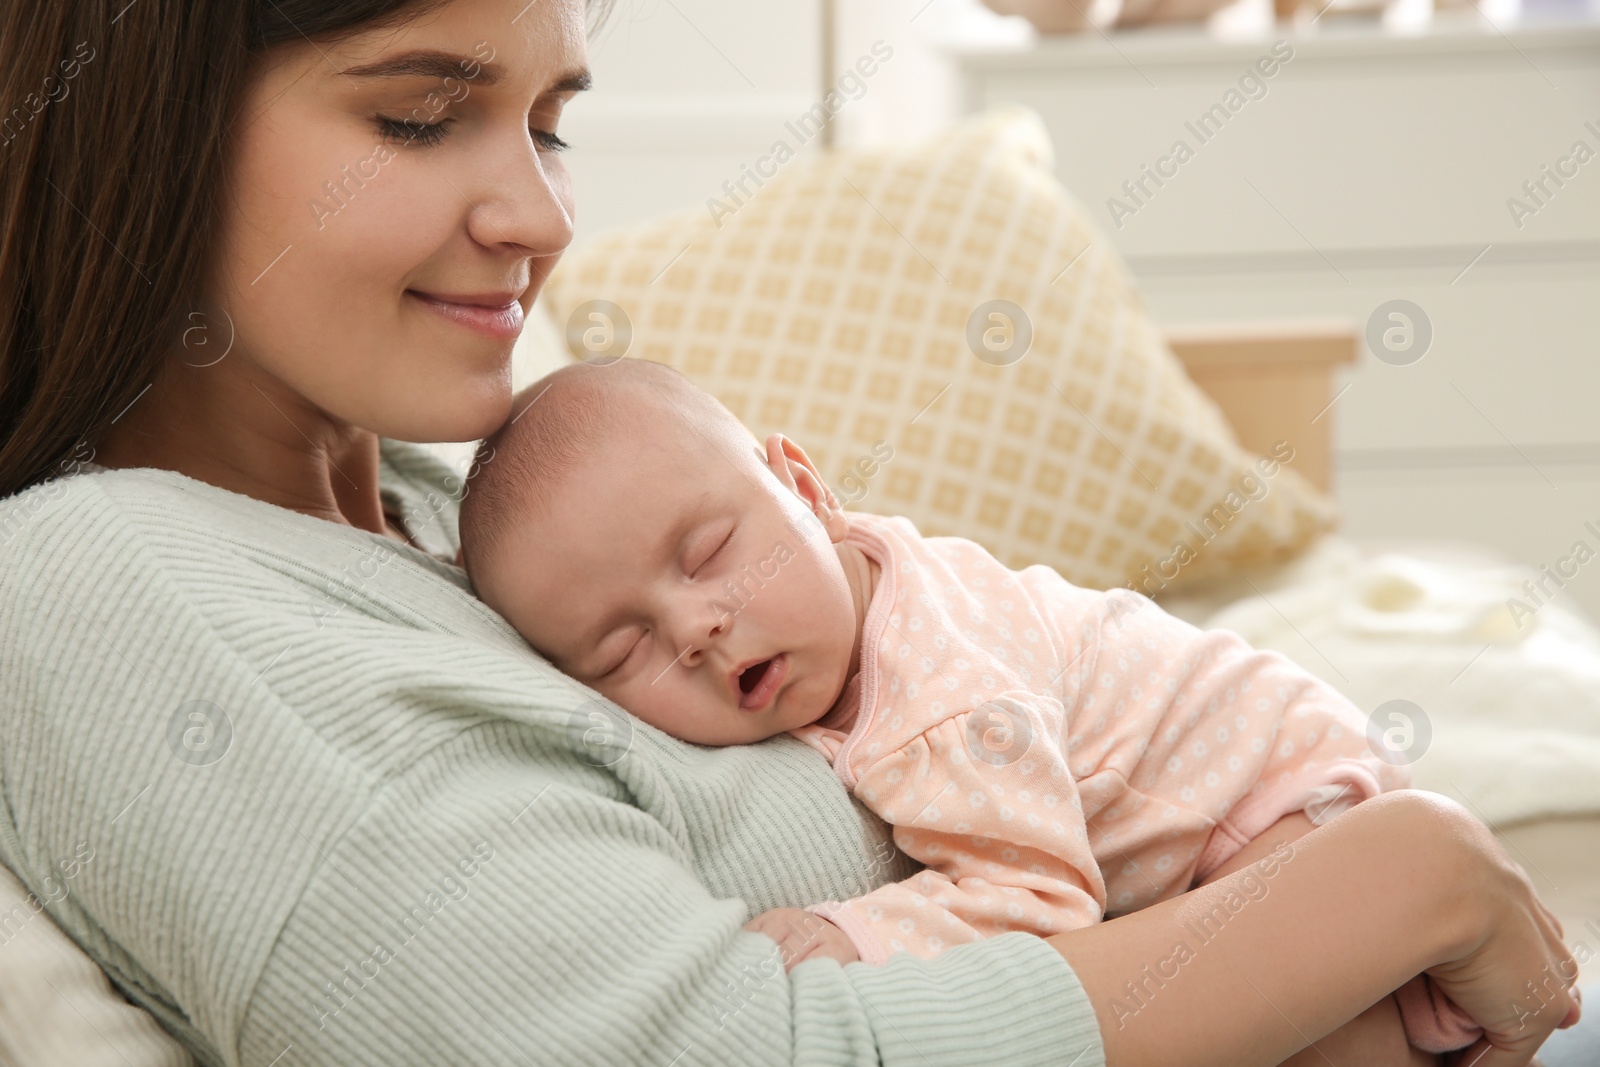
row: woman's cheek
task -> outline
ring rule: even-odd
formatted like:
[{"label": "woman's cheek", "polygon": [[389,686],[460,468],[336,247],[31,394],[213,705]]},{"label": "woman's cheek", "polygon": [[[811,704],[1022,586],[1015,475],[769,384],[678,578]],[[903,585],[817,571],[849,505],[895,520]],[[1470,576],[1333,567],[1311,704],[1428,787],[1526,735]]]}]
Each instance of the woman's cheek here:
[{"label": "woman's cheek", "polygon": [[[324,183],[314,247],[342,262],[343,268],[359,267],[359,276],[378,272],[391,275],[396,295],[406,287],[403,283],[412,272],[447,244],[452,231],[459,228],[465,205],[459,194],[423,160],[411,155],[416,149],[394,148],[381,144],[359,156],[353,164],[341,164],[338,184]],[[427,279],[437,287],[441,280]]]}]

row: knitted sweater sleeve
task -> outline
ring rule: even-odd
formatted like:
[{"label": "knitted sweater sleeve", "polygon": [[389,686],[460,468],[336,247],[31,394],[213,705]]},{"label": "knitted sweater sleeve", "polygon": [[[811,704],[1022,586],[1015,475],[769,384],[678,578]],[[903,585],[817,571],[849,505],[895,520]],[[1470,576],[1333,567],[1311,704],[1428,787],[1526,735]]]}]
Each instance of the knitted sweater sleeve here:
[{"label": "knitted sweater sleeve", "polygon": [[469,1063],[824,1065],[1103,1064],[1098,1029],[1074,975],[1048,943],[1021,933],[955,949],[936,961],[900,957],[881,967],[810,960],[786,975],[773,942],[741,928],[748,916],[743,900],[715,898],[695,879],[664,827],[620,798],[566,775],[535,770],[489,727],[447,745],[410,775],[338,846],[288,922],[250,1008],[242,1049],[245,1063],[266,1064],[290,1047],[299,1062],[340,1064]]},{"label": "knitted sweater sleeve", "polygon": [[[0,565],[0,857],[123,991],[211,1065],[634,1064],[845,1065],[1104,1064],[1096,1016],[1072,969],[1044,940],[1020,934],[877,968],[812,960],[785,974],[773,942],[741,928],[756,905],[803,905],[785,868],[827,869],[815,855],[783,855],[784,819],[800,819],[816,800],[753,801],[748,794],[810,752],[797,744],[704,753],[641,726],[623,756],[598,758],[571,723],[584,702],[567,681],[506,640],[504,624],[434,568],[354,535],[170,476],[120,472],[76,477],[4,502]],[[756,869],[731,893],[728,865]]]}]

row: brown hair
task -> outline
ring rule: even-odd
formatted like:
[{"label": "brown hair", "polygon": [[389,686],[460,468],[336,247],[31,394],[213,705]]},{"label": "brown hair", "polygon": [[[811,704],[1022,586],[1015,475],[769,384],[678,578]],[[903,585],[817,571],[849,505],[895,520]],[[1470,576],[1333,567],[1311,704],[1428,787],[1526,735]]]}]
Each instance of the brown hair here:
[{"label": "brown hair", "polygon": [[192,310],[211,268],[229,149],[229,130],[262,54],[275,46],[389,26],[440,6],[440,0],[10,0],[0,12],[0,286],[7,302],[0,316],[0,498],[45,478],[54,464],[83,443],[95,441],[141,394],[175,345],[185,310]]}]

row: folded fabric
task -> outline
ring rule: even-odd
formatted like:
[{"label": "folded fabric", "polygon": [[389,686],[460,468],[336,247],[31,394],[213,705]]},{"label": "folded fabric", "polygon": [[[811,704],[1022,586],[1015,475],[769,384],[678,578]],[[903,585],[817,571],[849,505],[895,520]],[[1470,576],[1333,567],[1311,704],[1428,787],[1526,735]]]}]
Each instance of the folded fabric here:
[{"label": "folded fabric", "polygon": [[1443,1053],[1471,1046],[1483,1033],[1482,1028],[1444,993],[1425,973],[1412,979],[1394,993],[1409,1045],[1426,1052]]}]

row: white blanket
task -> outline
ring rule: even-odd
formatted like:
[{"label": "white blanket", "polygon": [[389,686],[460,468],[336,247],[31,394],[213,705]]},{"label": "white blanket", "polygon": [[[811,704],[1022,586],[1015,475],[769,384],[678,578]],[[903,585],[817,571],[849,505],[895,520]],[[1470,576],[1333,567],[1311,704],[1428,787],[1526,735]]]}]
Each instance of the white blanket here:
[{"label": "white blanket", "polygon": [[[1539,575],[1530,568],[1466,561],[1423,549],[1402,554],[1366,554],[1349,540],[1330,535],[1292,563],[1240,574],[1180,597],[1162,598],[1161,606],[1198,626],[1235,630],[1257,647],[1278,650],[1340,689],[1368,714],[1394,698],[1419,705],[1431,726],[1432,738],[1412,764],[1416,786],[1457,798],[1494,826],[1548,815],[1600,813],[1600,631],[1560,592],[1536,606],[1522,583]],[[1507,608],[1513,596],[1536,610],[1530,615]]]}]

